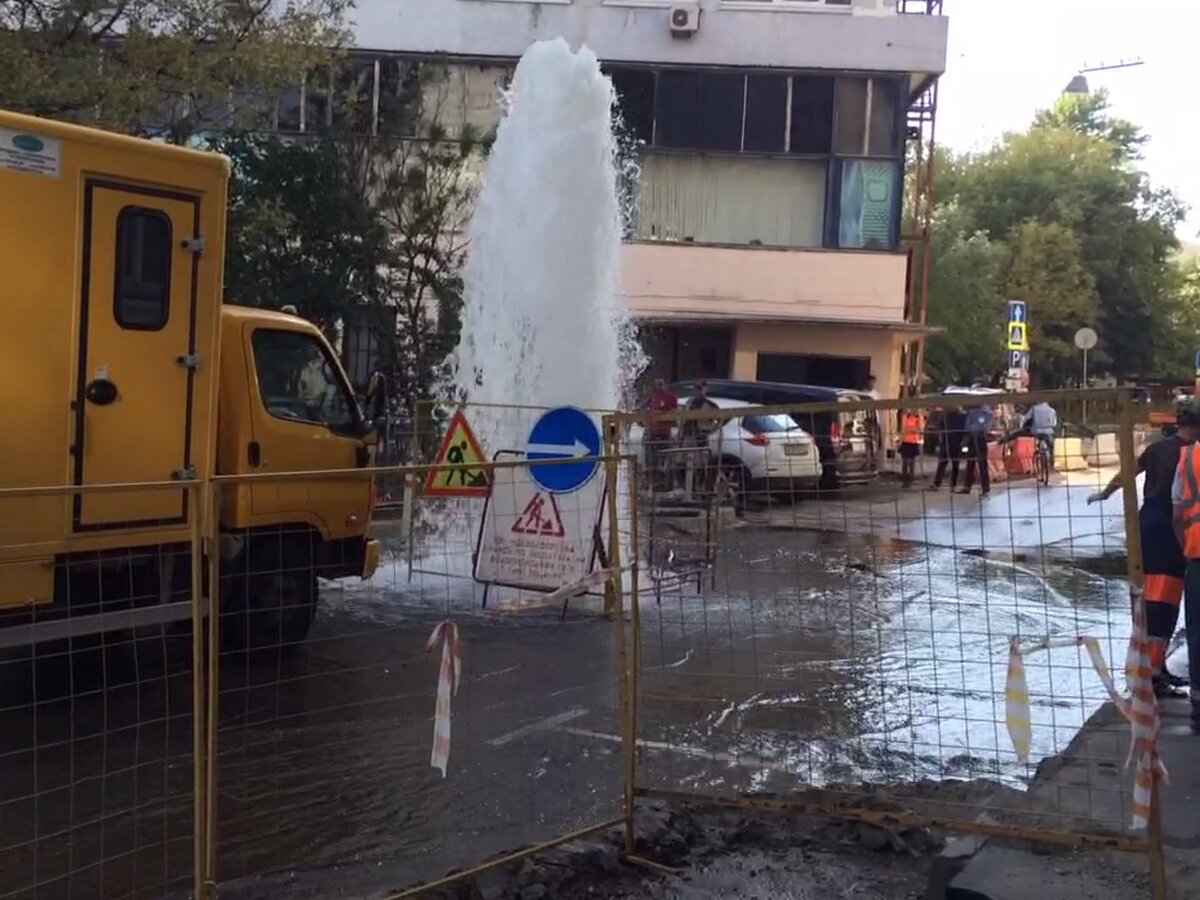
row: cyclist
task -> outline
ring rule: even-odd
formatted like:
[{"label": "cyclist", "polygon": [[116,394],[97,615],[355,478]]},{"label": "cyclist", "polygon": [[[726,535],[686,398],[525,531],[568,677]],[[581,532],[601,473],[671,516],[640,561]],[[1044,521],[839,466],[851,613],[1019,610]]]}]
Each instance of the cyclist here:
[{"label": "cyclist", "polygon": [[1058,424],[1057,411],[1045,400],[1031,407],[1022,424],[1021,431],[1034,437],[1046,450],[1050,470],[1054,465],[1054,445]]}]

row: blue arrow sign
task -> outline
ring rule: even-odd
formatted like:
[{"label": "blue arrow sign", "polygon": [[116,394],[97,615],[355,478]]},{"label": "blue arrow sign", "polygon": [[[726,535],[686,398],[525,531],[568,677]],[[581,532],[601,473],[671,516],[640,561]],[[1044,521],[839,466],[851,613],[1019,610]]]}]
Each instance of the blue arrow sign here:
[{"label": "blue arrow sign", "polygon": [[1025,302],[1021,301],[1009,301],[1009,321],[1015,323],[1024,323],[1027,319],[1027,306]]},{"label": "blue arrow sign", "polygon": [[[531,461],[570,458],[599,457],[602,451],[600,431],[590,415],[575,407],[559,407],[543,414],[534,425],[530,432],[526,449],[526,458]],[[584,486],[595,474],[600,464],[597,458],[573,463],[562,463],[551,465],[531,465],[529,469],[531,479],[543,490],[554,493],[570,493]]]}]

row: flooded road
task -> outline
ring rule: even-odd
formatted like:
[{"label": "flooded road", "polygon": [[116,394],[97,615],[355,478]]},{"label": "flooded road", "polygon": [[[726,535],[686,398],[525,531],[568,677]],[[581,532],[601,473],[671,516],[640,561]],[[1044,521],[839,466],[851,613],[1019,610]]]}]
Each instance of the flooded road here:
[{"label": "flooded road", "polygon": [[[1106,696],[1085,655],[1073,647],[1029,658],[1035,744],[1029,766],[1017,763],[1004,726],[1004,677],[1010,636],[1096,635],[1111,666],[1123,658],[1128,629],[1125,582],[1088,572],[1087,560],[1120,541],[1120,517],[1107,508],[1075,516],[1076,489],[1062,489],[1061,516],[1018,488],[990,497],[1008,540],[998,539],[985,506],[975,535],[965,515],[905,523],[903,538],[743,526],[722,533],[715,570],[701,583],[641,596],[640,786],[711,793],[788,792],[807,786],[981,778],[1022,786],[1040,760],[1061,750]],[[313,637],[288,657],[221,657],[218,749],[218,860],[224,898],[376,896],[493,855],[615,817],[621,810],[621,735],[614,626],[578,602],[563,620],[557,610],[500,614],[482,609],[478,588],[461,575],[419,574],[410,585],[400,563],[364,587],[328,585]],[[0,899],[185,896],[192,868],[190,639],[179,636],[78,654],[72,667],[61,658],[3,662],[0,675]],[[462,684],[452,703],[452,748],[447,779],[429,765],[440,648],[424,650],[433,627],[448,618],[462,629]],[[1008,511],[1033,502],[1040,527],[1059,520],[1096,529],[1092,537],[1068,524],[1067,543],[1032,532]],[[697,537],[675,533],[679,559]]]}]

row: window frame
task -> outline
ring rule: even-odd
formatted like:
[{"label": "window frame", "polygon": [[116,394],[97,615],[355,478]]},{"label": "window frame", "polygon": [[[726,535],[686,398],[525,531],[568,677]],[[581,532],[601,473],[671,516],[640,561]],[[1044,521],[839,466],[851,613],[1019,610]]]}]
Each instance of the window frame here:
[{"label": "window frame", "polygon": [[[264,325],[253,327],[249,336],[250,360],[253,364],[258,398],[264,412],[274,420],[290,424],[323,428],[336,435],[344,437],[359,437],[363,429],[364,417],[356,395],[336,359],[325,342],[308,331]],[[334,374],[334,378],[341,390],[350,410],[350,422],[344,426],[305,418],[290,418],[273,413],[267,401],[263,382],[257,342],[260,335],[284,335],[307,340],[317,347],[329,371]]]},{"label": "window frame", "polygon": [[[167,212],[159,208],[130,204],[122,207],[116,216],[115,227],[113,308],[114,321],[121,329],[127,331],[160,332],[170,323],[174,248],[174,223]],[[122,289],[125,284],[123,242],[126,218],[136,216],[163,222],[166,226],[167,247],[162,303],[162,315],[157,324],[129,323],[122,313],[122,296],[126,294]]]}]

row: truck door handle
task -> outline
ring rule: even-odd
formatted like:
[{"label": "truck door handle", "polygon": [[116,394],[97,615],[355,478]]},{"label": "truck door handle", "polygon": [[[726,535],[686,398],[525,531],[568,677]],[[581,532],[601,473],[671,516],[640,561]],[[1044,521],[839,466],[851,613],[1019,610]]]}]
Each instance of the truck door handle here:
[{"label": "truck door handle", "polygon": [[101,406],[109,405],[117,399],[119,393],[115,384],[107,379],[99,378],[92,381],[85,387],[84,396],[89,402]]},{"label": "truck door handle", "polygon": [[261,466],[261,448],[259,442],[255,441],[251,441],[248,445],[248,461],[251,466],[256,467]]}]

